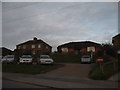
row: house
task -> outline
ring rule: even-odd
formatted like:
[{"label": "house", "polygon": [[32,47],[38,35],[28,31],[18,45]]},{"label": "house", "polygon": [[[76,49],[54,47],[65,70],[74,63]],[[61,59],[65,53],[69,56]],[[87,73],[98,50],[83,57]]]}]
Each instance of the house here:
[{"label": "house", "polygon": [[118,50],[120,50],[120,34],[117,35],[113,37],[112,38],[112,42],[114,47]]},{"label": "house", "polygon": [[75,54],[82,53],[87,53],[91,52],[96,53],[102,49],[102,48],[101,44],[96,43],[94,42],[88,41],[85,41],[81,42],[72,42],[61,45],[57,47],[58,52],[61,53],[77,53]]},{"label": "house", "polygon": [[50,54],[52,51],[52,47],[46,43],[42,40],[40,39],[36,39],[38,38],[34,37],[33,40],[30,40],[23,43],[21,43],[17,45],[16,44],[16,49],[15,50],[16,54],[22,56],[20,55],[26,54],[27,56],[27,54],[31,55],[35,55],[46,54]]},{"label": "house", "polygon": [[3,47],[1,47],[0,50],[0,55],[3,56],[9,55],[13,54],[13,51],[7,48]]}]

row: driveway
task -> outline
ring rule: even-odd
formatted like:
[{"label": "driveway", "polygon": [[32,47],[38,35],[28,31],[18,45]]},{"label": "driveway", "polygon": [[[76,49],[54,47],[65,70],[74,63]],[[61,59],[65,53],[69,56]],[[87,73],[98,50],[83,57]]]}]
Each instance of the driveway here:
[{"label": "driveway", "polygon": [[78,77],[83,78],[87,78],[89,73],[93,66],[94,68],[95,64],[75,64],[71,63],[73,64],[69,63],[61,63],[65,65],[65,66],[52,71],[46,73],[46,74],[53,75],[58,75],[67,76]]},{"label": "driveway", "polygon": [[114,88],[114,90],[118,87],[118,83],[116,82],[101,80],[103,81],[99,80],[94,80],[86,79],[75,77],[73,79],[73,77],[52,75],[41,74],[37,75],[22,74],[14,73],[2,73],[4,74],[3,77],[3,87],[6,88],[14,88],[18,87],[19,88],[24,88],[22,87],[27,88],[52,88],[54,90],[56,88],[93,88],[91,89],[96,88]]}]

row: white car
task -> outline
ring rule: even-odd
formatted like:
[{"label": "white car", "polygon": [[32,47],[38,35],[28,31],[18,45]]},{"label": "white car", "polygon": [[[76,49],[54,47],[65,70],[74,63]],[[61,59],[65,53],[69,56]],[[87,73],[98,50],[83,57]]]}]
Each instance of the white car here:
[{"label": "white car", "polygon": [[52,64],[54,62],[52,58],[51,59],[49,55],[40,55],[39,62],[41,64]]},{"label": "white car", "polygon": [[81,63],[91,63],[91,59],[90,55],[83,55],[81,58]]},{"label": "white car", "polygon": [[32,59],[33,60],[31,55],[22,55],[20,58],[19,63],[32,63]]},{"label": "white car", "polygon": [[12,62],[15,60],[15,56],[13,55],[8,55],[4,56],[1,60],[1,62],[11,63]]}]

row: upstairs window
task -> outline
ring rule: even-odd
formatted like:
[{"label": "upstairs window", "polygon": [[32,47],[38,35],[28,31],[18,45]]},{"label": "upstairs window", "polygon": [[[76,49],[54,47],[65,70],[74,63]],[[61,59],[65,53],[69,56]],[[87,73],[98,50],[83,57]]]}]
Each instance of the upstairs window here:
[{"label": "upstairs window", "polygon": [[48,46],[46,46],[46,49],[48,49]]},{"label": "upstairs window", "polygon": [[38,48],[41,48],[41,45],[39,43]]},{"label": "upstairs window", "polygon": [[62,52],[68,52],[68,48],[61,48]]},{"label": "upstairs window", "polygon": [[35,45],[32,45],[32,48],[35,48]]},{"label": "upstairs window", "polygon": [[18,45],[18,49],[21,49],[20,45],[19,47]]}]

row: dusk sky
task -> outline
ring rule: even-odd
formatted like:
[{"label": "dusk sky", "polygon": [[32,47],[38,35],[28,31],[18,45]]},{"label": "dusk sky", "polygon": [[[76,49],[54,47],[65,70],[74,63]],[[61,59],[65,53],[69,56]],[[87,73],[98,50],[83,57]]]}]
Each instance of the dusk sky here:
[{"label": "dusk sky", "polygon": [[7,48],[14,50],[16,47],[16,45],[32,39],[34,38],[32,37],[38,37],[36,38],[41,39],[53,47],[53,51],[56,50],[57,46],[65,43],[79,41],[91,41],[99,43],[111,42],[112,41],[112,37],[118,34],[118,3],[116,2],[36,2],[38,3],[30,2],[3,2],[2,5],[2,45]]}]

